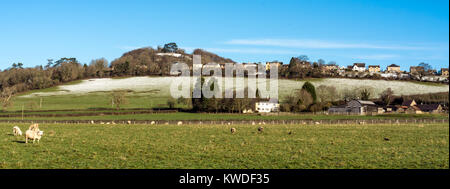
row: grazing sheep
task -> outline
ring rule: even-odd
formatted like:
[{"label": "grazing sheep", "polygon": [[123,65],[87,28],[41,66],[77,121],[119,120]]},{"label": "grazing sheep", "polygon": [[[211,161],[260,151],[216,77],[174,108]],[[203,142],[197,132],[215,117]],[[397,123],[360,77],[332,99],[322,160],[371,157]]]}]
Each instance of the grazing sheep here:
[{"label": "grazing sheep", "polygon": [[183,124],[180,120],[177,124],[179,126],[181,126]]},{"label": "grazing sheep", "polygon": [[91,119],[91,124],[95,124],[96,123],[92,120]]},{"label": "grazing sheep", "polygon": [[263,127],[259,127],[258,130],[258,132],[263,132],[264,128]]},{"label": "grazing sheep", "polygon": [[34,140],[33,141],[34,144],[35,140],[39,141],[38,142],[38,144],[43,134],[43,131],[37,131],[27,130],[25,134],[26,142],[27,143],[28,143],[28,139]]},{"label": "grazing sheep", "polygon": [[156,123],[157,122],[153,121],[152,120],[151,125],[155,125]]},{"label": "grazing sheep", "polygon": [[127,121],[128,124],[131,124],[131,121]]},{"label": "grazing sheep", "polygon": [[39,131],[39,126],[37,123],[35,124],[30,125],[29,129],[27,130],[35,131]]},{"label": "grazing sheep", "polygon": [[253,126],[257,124],[253,121],[252,124]]},{"label": "grazing sheep", "polygon": [[233,134],[237,131],[236,130],[235,128],[231,128],[231,134]]},{"label": "grazing sheep", "polygon": [[315,122],[315,125],[320,125],[320,122]]},{"label": "grazing sheep", "polygon": [[231,125],[231,123],[229,122],[226,124]]},{"label": "grazing sheep", "polygon": [[14,136],[22,136],[22,132],[18,126],[14,126],[13,128],[13,132]]}]

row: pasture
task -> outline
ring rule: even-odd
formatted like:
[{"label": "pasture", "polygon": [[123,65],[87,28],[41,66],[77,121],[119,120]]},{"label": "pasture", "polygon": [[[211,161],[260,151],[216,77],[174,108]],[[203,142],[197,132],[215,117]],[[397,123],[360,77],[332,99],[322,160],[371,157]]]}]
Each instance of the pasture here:
[{"label": "pasture", "polygon": [[[449,169],[449,123],[439,124],[371,125],[265,125],[262,134],[257,131],[258,126],[244,125],[180,125],[69,125],[40,124],[40,129],[44,131],[44,135],[39,144],[24,144],[24,137],[16,137],[12,135],[13,124],[0,123],[0,168],[6,169],[13,168],[25,169],[52,168],[91,169],[106,168],[121,169],[125,168],[138,169],[157,169],[161,168],[192,169],[203,168],[236,169],[316,169],[373,168],[390,169]],[[17,124],[24,132],[30,124]],[[232,127],[238,129],[234,135],[229,132]]]},{"label": "pasture", "polygon": [[[211,113],[193,113],[187,112],[165,113],[139,113],[125,114],[132,110],[122,110],[118,111],[112,110],[105,110],[103,111],[60,111],[38,112],[25,112],[23,120],[40,121],[44,120],[49,121],[57,120],[61,121],[74,120],[82,120],[86,121],[94,120],[117,121],[126,121],[130,120],[141,121],[154,121],[158,120],[163,121],[217,121],[264,120],[268,121],[275,120],[357,120],[401,120],[424,119],[429,120],[433,119],[438,120],[448,120],[448,114],[391,114],[367,115],[332,115],[307,113],[301,114],[277,114],[269,115],[247,114]],[[0,112],[0,120],[21,120],[22,118],[20,112]],[[108,113],[125,113],[122,115],[117,115],[105,114]],[[7,115],[10,117],[2,117]]]}]

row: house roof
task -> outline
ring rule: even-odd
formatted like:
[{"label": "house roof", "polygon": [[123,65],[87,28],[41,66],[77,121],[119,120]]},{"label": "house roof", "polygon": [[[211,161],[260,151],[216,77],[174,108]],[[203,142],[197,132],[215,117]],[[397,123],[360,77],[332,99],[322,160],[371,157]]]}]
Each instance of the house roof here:
[{"label": "house roof", "polygon": [[354,66],[361,67],[365,67],[365,63],[354,63],[353,67]]},{"label": "house roof", "polygon": [[369,68],[380,68],[380,66],[378,65],[369,65]]},{"label": "house roof", "polygon": [[441,68],[441,71],[449,71],[449,68]]},{"label": "house roof", "polygon": [[392,64],[387,67],[401,67],[395,64]]},{"label": "house roof", "polygon": [[419,107],[415,106],[411,106],[410,108],[414,109],[416,111],[421,111],[421,109]]},{"label": "house roof", "polygon": [[410,68],[411,70],[415,70],[418,71],[419,70],[423,71],[424,69],[424,67],[420,66],[411,66]]},{"label": "house roof", "polygon": [[411,106],[411,105],[414,100],[405,100],[407,101],[403,101],[402,106]]},{"label": "house roof", "polygon": [[357,100],[360,104],[365,105],[376,105],[374,102],[370,101]]},{"label": "house roof", "polygon": [[430,111],[437,110],[439,108],[440,104],[423,104],[421,105],[417,105],[418,108],[423,111]]}]

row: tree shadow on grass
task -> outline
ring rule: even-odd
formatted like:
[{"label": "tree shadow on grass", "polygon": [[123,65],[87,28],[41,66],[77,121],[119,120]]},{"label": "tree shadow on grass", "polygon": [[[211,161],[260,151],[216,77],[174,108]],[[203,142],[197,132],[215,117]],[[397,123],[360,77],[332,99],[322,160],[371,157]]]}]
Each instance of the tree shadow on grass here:
[{"label": "tree shadow on grass", "polygon": [[25,141],[21,141],[15,140],[16,141],[12,141],[16,143],[21,143],[22,144],[27,143]]}]

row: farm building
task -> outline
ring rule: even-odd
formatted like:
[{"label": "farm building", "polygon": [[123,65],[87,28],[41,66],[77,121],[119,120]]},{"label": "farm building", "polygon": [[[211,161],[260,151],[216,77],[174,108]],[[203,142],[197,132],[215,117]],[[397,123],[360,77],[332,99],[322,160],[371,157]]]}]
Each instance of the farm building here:
[{"label": "farm building", "polygon": [[421,109],[416,106],[411,106],[407,108],[406,108],[404,112],[404,113],[409,114],[422,114],[423,112]]},{"label": "farm building", "polygon": [[422,112],[433,113],[439,113],[443,112],[443,109],[441,105],[439,104],[420,104],[422,105],[417,105],[417,106]]},{"label": "farm building", "polygon": [[403,100],[402,106],[410,107],[411,106],[415,106],[418,104],[414,101],[416,100],[405,100],[404,102]]},{"label": "farm building", "polygon": [[267,101],[268,102],[257,102],[255,105],[255,110],[260,113],[267,113],[274,112],[278,112],[280,108],[280,105],[277,103],[275,103]]},{"label": "farm building", "polygon": [[380,111],[379,110],[375,103],[374,103],[370,101],[357,100],[353,100],[348,102],[348,103],[344,105],[331,107],[328,111],[331,114],[358,114],[362,115],[374,113],[378,113]]}]

